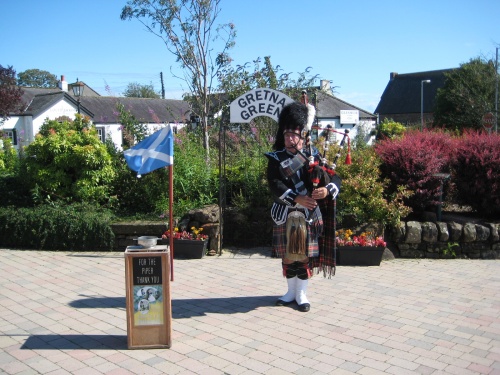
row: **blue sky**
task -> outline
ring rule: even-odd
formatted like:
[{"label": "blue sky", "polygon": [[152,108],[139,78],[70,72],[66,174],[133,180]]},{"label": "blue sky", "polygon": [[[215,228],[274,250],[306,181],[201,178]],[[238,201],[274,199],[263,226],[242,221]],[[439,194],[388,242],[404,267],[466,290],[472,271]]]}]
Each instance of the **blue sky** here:
[{"label": "blue sky", "polygon": [[[243,64],[259,57],[270,56],[273,65],[279,65],[287,72],[302,72],[308,67],[322,79],[332,80],[338,97],[365,110],[374,111],[388,82],[390,72],[407,73],[453,68],[475,57],[495,58],[495,48],[500,46],[500,0],[308,0],[222,0],[218,23],[234,22],[237,32],[236,45],[231,54],[235,64]],[[150,33],[137,21],[121,21],[119,16],[126,0],[17,0],[2,2],[2,20],[0,24],[0,64],[5,67],[12,65],[18,73],[28,69],[46,70],[58,76],[65,75],[67,82],[83,81],[102,95],[108,95],[105,89],[107,83],[113,95],[119,96],[130,82],[153,85],[160,91],[160,72],[163,72],[167,98],[179,99],[186,88],[185,83],[171,76],[171,68],[181,74],[173,56],[167,50],[161,39]]]}]

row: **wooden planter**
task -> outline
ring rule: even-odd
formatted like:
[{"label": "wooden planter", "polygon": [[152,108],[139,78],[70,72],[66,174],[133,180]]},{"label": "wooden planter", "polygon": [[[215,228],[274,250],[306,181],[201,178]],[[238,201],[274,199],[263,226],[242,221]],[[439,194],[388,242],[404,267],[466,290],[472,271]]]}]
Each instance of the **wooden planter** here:
[{"label": "wooden planter", "polygon": [[208,240],[201,241],[199,240],[188,240],[174,239],[174,245],[173,252],[174,258],[185,259],[200,259],[204,257],[207,249]]},{"label": "wooden planter", "polygon": [[337,249],[336,264],[340,266],[379,266],[381,262],[384,249],[383,247],[367,247],[345,246],[338,246]]}]

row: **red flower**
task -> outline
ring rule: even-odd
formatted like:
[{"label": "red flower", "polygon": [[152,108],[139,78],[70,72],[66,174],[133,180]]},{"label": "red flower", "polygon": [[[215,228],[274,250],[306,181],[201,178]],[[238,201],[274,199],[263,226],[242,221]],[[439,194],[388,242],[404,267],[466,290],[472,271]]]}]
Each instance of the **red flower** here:
[{"label": "red flower", "polygon": [[336,232],[336,244],[339,246],[352,246],[375,247],[386,247],[386,243],[382,237],[374,237],[372,232],[364,232],[359,235],[353,235],[352,230],[348,229],[342,229]]}]

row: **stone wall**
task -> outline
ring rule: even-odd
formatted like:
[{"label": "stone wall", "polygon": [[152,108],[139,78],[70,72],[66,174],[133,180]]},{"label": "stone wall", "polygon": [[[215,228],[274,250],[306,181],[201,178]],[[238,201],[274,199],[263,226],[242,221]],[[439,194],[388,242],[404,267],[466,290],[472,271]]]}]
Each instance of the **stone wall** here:
[{"label": "stone wall", "polygon": [[[136,239],[140,236],[157,236],[159,239],[166,229],[166,224],[159,222],[124,222],[120,223],[117,223],[110,225],[115,235],[115,242],[113,251],[125,251],[127,247],[137,245]],[[163,243],[159,240],[158,244],[166,244],[167,242]]]},{"label": "stone wall", "polygon": [[483,259],[500,259],[500,224],[494,223],[480,223],[467,222],[463,223],[451,222],[427,222],[409,221],[401,223],[398,228],[392,229],[387,239],[399,254],[394,254],[406,258],[460,258]]},{"label": "stone wall", "polygon": [[[181,230],[188,230],[192,227],[203,228],[203,233],[209,237],[208,248],[209,252],[218,252],[220,248],[219,209],[217,205],[211,205],[203,208],[191,210],[178,222],[173,224]],[[122,222],[113,224],[112,223],[111,227],[115,235],[114,251],[125,251],[127,246],[137,245],[136,237],[143,236],[156,236],[160,238],[167,228],[166,224],[161,222]],[[168,240],[163,241],[159,240],[157,244],[168,244]]]},{"label": "stone wall", "polygon": [[[460,258],[483,259],[500,259],[500,223],[459,222],[451,221],[447,222],[433,221],[403,221],[399,227],[384,231],[383,225],[377,224],[366,224],[352,229],[357,233],[367,231],[374,232],[377,236],[382,235],[388,243],[388,247],[395,257],[410,258]],[[191,211],[174,225],[187,229],[193,226],[204,228],[203,233],[209,236],[208,250],[216,254],[220,249],[219,206],[213,205]],[[158,223],[132,222],[112,224],[112,228],[115,234],[115,251],[125,251],[126,247],[138,243],[133,239],[143,235],[161,236],[166,230],[166,223]],[[168,242],[158,241],[161,245]]]}]

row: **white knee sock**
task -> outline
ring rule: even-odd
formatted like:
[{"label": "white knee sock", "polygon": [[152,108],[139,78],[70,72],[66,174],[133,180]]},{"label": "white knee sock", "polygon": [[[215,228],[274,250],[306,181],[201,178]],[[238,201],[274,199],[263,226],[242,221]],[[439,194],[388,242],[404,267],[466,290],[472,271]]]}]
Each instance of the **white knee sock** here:
[{"label": "white knee sock", "polygon": [[306,292],[308,284],[308,279],[304,280],[300,279],[297,278],[295,299],[298,305],[301,305],[309,302],[306,295]]},{"label": "white knee sock", "polygon": [[289,302],[293,301],[296,297],[295,298],[296,292],[296,286],[298,278],[296,276],[292,278],[287,278],[288,289],[287,293],[279,299],[285,302]]}]

